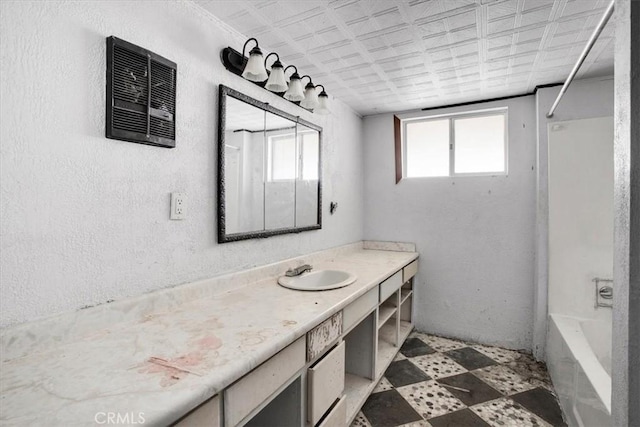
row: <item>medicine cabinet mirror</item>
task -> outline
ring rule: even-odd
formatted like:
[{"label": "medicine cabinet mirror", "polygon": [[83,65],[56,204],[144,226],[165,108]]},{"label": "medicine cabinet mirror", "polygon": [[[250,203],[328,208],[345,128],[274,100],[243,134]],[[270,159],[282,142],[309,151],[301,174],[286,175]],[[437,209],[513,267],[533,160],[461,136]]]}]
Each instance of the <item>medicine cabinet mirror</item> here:
[{"label": "medicine cabinet mirror", "polygon": [[220,84],[219,97],[218,165],[218,239],[219,243],[312,230],[321,228],[321,150],[322,128],[256,100]]}]

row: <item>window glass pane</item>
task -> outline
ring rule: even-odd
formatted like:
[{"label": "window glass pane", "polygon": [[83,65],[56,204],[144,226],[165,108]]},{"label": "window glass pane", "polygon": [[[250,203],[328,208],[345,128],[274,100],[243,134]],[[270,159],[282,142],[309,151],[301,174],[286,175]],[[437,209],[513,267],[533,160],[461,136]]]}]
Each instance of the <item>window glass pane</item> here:
[{"label": "window glass pane", "polygon": [[449,176],[449,119],[443,120],[433,120],[421,122],[408,122],[406,125],[406,177],[413,177]]},{"label": "window glass pane", "polygon": [[300,134],[301,140],[302,164],[301,166],[302,170],[302,180],[318,180],[319,150],[319,135],[317,131],[312,132],[305,132]]},{"label": "window glass pane", "polygon": [[269,175],[271,180],[280,180],[295,179],[296,170],[295,151],[295,134],[288,134],[273,137],[269,137]]},{"label": "window glass pane", "polygon": [[505,172],[505,114],[487,116],[454,120],[455,132],[455,154],[454,165],[456,173]]}]

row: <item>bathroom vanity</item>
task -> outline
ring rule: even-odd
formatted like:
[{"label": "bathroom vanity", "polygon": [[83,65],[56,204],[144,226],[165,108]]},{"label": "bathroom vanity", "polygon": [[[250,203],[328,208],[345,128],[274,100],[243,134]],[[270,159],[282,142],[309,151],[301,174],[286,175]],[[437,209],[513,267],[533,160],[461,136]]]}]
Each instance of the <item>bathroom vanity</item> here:
[{"label": "bathroom vanity", "polygon": [[[128,300],[86,310],[7,331],[2,334],[3,355],[0,386],[3,397],[3,423],[93,424],[101,414],[115,413],[132,420],[142,416],[146,425],[211,426],[346,426],[353,420],[412,329],[413,278],[417,271],[418,255],[411,244],[361,242]],[[304,262],[318,269],[344,270],[358,276],[350,286],[318,293],[287,289],[277,284],[278,276]]]},{"label": "bathroom vanity", "polygon": [[337,312],[222,392],[181,420],[178,426],[201,426],[203,411],[208,414],[208,426],[303,426],[342,427],[351,423],[412,329],[411,310],[413,287],[413,277],[417,271],[417,260],[414,260]]}]

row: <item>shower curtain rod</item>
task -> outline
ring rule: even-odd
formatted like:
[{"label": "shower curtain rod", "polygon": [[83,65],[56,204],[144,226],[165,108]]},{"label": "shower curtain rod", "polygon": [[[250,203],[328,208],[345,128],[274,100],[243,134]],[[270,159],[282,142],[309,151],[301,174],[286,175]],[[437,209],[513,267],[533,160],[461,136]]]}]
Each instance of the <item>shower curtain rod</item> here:
[{"label": "shower curtain rod", "polygon": [[612,0],[591,36],[568,77],[561,89],[549,112],[546,116],[547,118],[551,118],[561,99],[571,83],[602,31],[613,13],[615,0]]}]

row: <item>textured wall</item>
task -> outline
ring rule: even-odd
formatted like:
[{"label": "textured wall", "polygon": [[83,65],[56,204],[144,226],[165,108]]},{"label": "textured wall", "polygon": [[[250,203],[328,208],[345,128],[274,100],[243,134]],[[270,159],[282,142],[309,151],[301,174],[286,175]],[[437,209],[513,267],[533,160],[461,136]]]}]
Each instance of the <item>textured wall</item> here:
[{"label": "textured wall", "polygon": [[548,119],[546,115],[560,91],[560,87],[545,88],[538,90],[536,95],[537,127],[537,171],[536,244],[536,260],[535,281],[533,353],[540,360],[544,359],[547,328],[548,306],[548,173],[548,124],[554,122],[608,116],[613,116],[613,77],[608,77],[574,81],[564,95],[552,118]]},{"label": "textured wall", "polygon": [[612,382],[612,416],[614,426],[640,426],[640,196],[640,1],[616,0],[614,13],[616,29],[615,66],[615,143],[614,147],[615,181],[614,203],[615,209],[614,238],[614,284]]},{"label": "textured wall", "polygon": [[[549,141],[549,267],[548,309],[550,314],[561,314],[590,319],[599,319],[611,329],[611,308],[595,308],[595,287],[594,278],[613,279],[613,195],[614,191],[613,136],[613,117],[602,117],[561,122],[551,125],[548,133]],[[612,285],[601,282],[599,286]],[[606,354],[611,353],[609,347]]]},{"label": "textured wall", "polygon": [[416,321],[418,329],[444,335],[514,348],[531,349],[534,263],[535,193],[535,106],[533,97],[523,97],[510,100],[428,112],[433,115],[505,106],[509,107],[509,176],[406,179],[395,185],[393,115],[366,116],[364,129],[365,159],[365,239],[414,241],[421,256],[420,267],[416,279]]},{"label": "textured wall", "polygon": [[[245,39],[188,2],[160,1],[117,2],[1,1],[0,6],[0,110],[2,121],[0,133],[0,200],[1,204],[0,325],[4,326],[212,276],[362,239],[362,121],[352,110],[335,100],[331,117],[312,116],[224,70],[219,58],[221,49],[228,45],[241,49]],[[217,245],[216,240],[215,167],[217,112],[217,92],[220,82],[324,127],[324,222],[322,230],[286,236]],[[104,135],[105,75],[105,38],[112,34],[178,62],[177,147],[171,150],[106,139]],[[169,221],[169,192],[182,191],[189,197],[187,221]],[[341,206],[333,217],[327,213],[330,200],[337,200]]]}]

